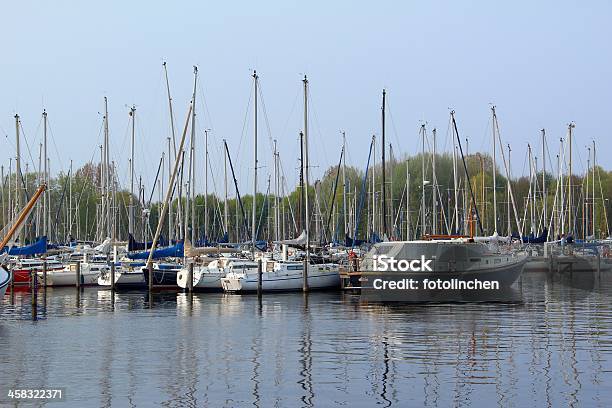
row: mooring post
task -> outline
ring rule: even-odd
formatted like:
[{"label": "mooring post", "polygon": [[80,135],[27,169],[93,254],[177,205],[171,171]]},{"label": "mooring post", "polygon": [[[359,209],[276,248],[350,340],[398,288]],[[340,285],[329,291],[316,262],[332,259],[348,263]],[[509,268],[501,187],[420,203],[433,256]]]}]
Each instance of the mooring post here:
[{"label": "mooring post", "polygon": [[309,288],[308,283],[308,273],[309,259],[308,252],[303,262],[303,286],[302,291],[304,292],[308,292]]},{"label": "mooring post", "polygon": [[193,280],[194,266],[194,262],[190,262],[188,266],[188,277],[187,288],[190,294],[191,293],[193,292]]},{"label": "mooring post", "polygon": [[46,257],[47,256],[43,257],[43,287],[46,292],[47,282],[47,262]]},{"label": "mooring post", "polygon": [[81,263],[82,262],[78,261],[76,263],[76,285],[77,289],[80,289],[81,285]]},{"label": "mooring post", "polygon": [[262,280],[263,276],[262,269],[262,261],[260,257],[257,262],[258,282],[257,289],[257,293],[258,297],[262,297]]},{"label": "mooring post", "polygon": [[31,304],[32,316],[32,320],[37,320],[37,273],[35,269],[31,269]]},{"label": "mooring post", "polygon": [[33,309],[36,305],[37,301],[36,297],[37,283],[37,273],[35,269],[30,270],[31,278],[31,302]]},{"label": "mooring post", "polygon": [[149,292],[152,292],[153,290],[153,264],[152,260],[151,260],[147,262],[148,283],[148,288]]},{"label": "mooring post", "polygon": [[111,291],[114,292],[115,290],[115,268],[116,268],[114,260],[112,260],[110,266],[110,271],[111,287]]}]

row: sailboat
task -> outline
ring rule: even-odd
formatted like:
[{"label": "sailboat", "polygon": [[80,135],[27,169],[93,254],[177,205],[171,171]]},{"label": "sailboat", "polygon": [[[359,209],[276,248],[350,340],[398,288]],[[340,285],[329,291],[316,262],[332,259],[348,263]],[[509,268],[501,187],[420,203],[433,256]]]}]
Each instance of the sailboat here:
[{"label": "sailboat", "polygon": [[[308,194],[305,194],[305,229],[302,238],[305,249],[305,256],[304,260],[289,261],[285,255],[280,261],[264,257],[260,257],[261,267],[261,285],[262,291],[294,291],[314,289],[325,289],[336,288],[340,286],[339,268],[337,264],[329,263],[316,264],[311,262],[310,251],[310,219]],[[242,271],[231,270],[220,282],[225,291],[234,292],[250,292],[258,290],[259,280],[259,270],[250,268]],[[305,75],[303,80],[304,92],[304,120],[303,143],[304,159],[302,163],[305,187],[304,191],[308,191],[309,180],[308,163],[308,81]],[[254,132],[255,154],[254,160],[255,164],[254,197],[257,191],[257,116],[258,76],[254,72],[255,106],[255,121]],[[253,211],[252,236],[253,246],[256,240],[255,231],[255,211]]]}]

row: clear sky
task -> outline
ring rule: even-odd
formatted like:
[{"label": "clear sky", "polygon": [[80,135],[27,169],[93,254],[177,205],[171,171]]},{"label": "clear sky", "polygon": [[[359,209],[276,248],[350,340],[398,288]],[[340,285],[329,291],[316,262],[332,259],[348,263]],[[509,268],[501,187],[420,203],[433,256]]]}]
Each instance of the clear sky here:
[{"label": "clear sky", "polygon": [[[586,145],[597,140],[600,163],[612,169],[610,119],[612,108],[612,55],[610,51],[612,3],[608,1],[306,1],[173,1],[5,1],[0,22],[2,58],[0,81],[0,131],[2,135],[1,163],[6,167],[14,154],[14,114],[20,113],[30,153],[23,142],[23,160],[38,163],[38,146],[42,136],[41,109],[48,111],[52,135],[49,148],[53,171],[67,170],[71,159],[77,167],[99,155],[104,95],[109,99],[112,154],[120,167],[121,182],[126,187],[129,149],[128,106],[137,105],[136,172],[151,181],[170,130],[162,62],[167,60],[178,131],[182,128],[193,83],[192,65],[199,66],[198,143],[202,147],[204,129],[211,129],[210,152],[217,190],[221,191],[221,139],[227,139],[240,171],[241,188],[250,193],[252,158],[252,111],[246,113],[252,86],[252,69],[259,71],[266,112],[261,111],[259,132],[263,179],[270,173],[270,139],[277,139],[289,185],[296,182],[297,136],[302,127],[302,75],[308,73],[312,101],[310,123],[313,178],[338,160],[341,144],[340,130],[347,131],[349,163],[364,168],[371,134],[380,134],[381,89],[388,89],[388,139],[397,155],[418,152],[417,132],[422,121],[438,129],[440,151],[448,148],[448,108],[455,109],[461,135],[470,139],[470,150],[490,151],[490,102],[497,106],[503,141],[512,145],[514,174],[526,174],[525,154],[528,141],[540,152],[539,129],[546,127],[553,159],[557,153],[559,137],[565,136],[568,121],[575,121],[575,168],[582,172],[586,163]],[[203,174],[201,149],[198,166]],[[197,190],[204,188],[200,177]]]}]

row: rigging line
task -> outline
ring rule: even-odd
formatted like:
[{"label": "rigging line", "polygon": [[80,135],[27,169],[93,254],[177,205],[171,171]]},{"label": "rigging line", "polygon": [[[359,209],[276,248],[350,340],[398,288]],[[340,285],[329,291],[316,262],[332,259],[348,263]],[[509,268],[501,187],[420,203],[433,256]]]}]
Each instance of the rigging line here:
[{"label": "rigging line", "polygon": [[[282,176],[282,186],[289,190],[289,187],[287,183],[287,179],[282,160],[279,153],[279,165]],[[291,201],[288,196],[282,198],[287,200],[289,207],[291,216],[296,233],[299,233],[297,226],[293,209],[293,206],[291,205]]]},{"label": "rigging line", "polygon": [[37,172],[37,168],[36,167],[35,162],[32,157],[31,151],[25,131],[23,127],[21,119],[19,121],[19,126],[21,130],[21,136],[23,136],[23,140],[25,141],[27,151],[30,158],[31,163],[34,170]]},{"label": "rigging line", "polygon": [[63,161],[59,153],[59,150],[57,146],[54,134],[52,125],[52,121],[50,121],[48,117],[47,120],[48,133],[50,134],[52,143],[58,160],[60,169],[62,173],[65,173],[65,170],[63,166]]},{"label": "rigging line", "polygon": [[246,132],[248,124],[248,117],[252,100],[253,98],[253,91],[252,93],[250,89],[249,92],[249,97],[246,108],[243,123],[241,137],[239,141],[238,148],[237,147],[236,157],[240,157],[241,147],[242,147],[242,143],[246,134]]},{"label": "rigging line", "polygon": [[282,135],[289,133],[287,131],[289,124],[289,122],[293,116],[294,111],[295,113],[295,107],[296,109],[298,99],[301,92],[301,85],[298,87],[296,87],[296,91],[294,99],[288,116],[283,127],[282,131]]},{"label": "rigging line", "polygon": [[263,94],[261,82],[259,82],[258,85],[258,90],[261,101],[261,106],[263,111],[265,124],[266,124],[266,129],[268,133],[268,139],[270,150],[274,150],[272,134],[265,104],[265,102]]},{"label": "rigging line", "polygon": [[214,126],[207,102],[207,94],[204,90],[203,84],[204,82],[203,78],[197,82],[197,87],[200,92],[200,99],[195,103],[199,103],[201,108],[204,113],[204,119],[205,119],[204,123],[211,124],[207,127],[214,130]]},{"label": "rigging line", "polygon": [[[316,107],[315,101],[312,96],[311,87],[307,88],[309,105],[308,114],[312,114],[315,126],[316,131],[321,140],[326,140],[322,134]],[[322,149],[322,154],[325,164],[331,163],[327,155],[327,149]],[[307,168],[318,167],[319,169],[321,168],[320,163],[314,167],[309,163]],[[321,143],[317,143],[313,146],[320,147]],[[309,142],[312,147],[313,144]],[[321,150],[318,151],[321,153]]]},{"label": "rigging line", "polygon": [[393,116],[390,101],[389,95],[387,92],[386,97],[386,104],[387,106],[386,113],[387,111],[391,120],[392,127],[394,134],[396,140],[395,141],[400,151],[404,149],[400,142],[399,137]]}]

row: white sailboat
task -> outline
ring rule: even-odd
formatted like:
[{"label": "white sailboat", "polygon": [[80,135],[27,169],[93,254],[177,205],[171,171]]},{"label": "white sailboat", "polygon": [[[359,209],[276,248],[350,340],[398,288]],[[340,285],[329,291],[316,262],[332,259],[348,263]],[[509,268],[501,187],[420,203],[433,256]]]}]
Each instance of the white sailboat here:
[{"label": "white sailboat", "polygon": [[[305,231],[297,239],[278,243],[306,246],[305,261],[288,261],[283,250],[283,259],[280,261],[261,257],[261,279],[262,291],[296,291],[314,289],[328,289],[340,287],[339,265],[331,263],[325,263],[319,264],[311,263],[310,256],[309,218],[308,194],[305,194]],[[259,280],[259,273],[256,266],[243,271],[231,271],[220,281],[223,289],[230,292],[248,292],[257,291]],[[304,151],[304,159],[305,188],[308,192],[308,119],[307,109],[308,105],[308,80],[304,76],[304,131],[303,135]],[[254,75],[256,91],[258,77]],[[255,146],[257,143],[257,137],[255,132]],[[253,221],[253,231],[255,231],[255,225]],[[256,238],[253,234],[253,243]],[[257,163],[257,155],[254,162]]]},{"label": "white sailboat", "polygon": [[[267,292],[278,291],[284,292],[289,291],[301,291],[303,286],[304,264],[302,261],[276,261],[268,259],[262,259],[262,290]],[[339,265],[331,263],[323,264],[309,264],[307,279],[309,289],[331,289],[340,287],[340,282]],[[258,276],[257,267],[253,270],[228,272],[225,278],[220,279],[224,291],[233,292],[253,292],[257,291],[258,283]]]},{"label": "white sailboat", "polygon": [[[213,260],[206,265],[202,264],[198,265],[194,265],[193,276],[193,286],[194,290],[222,290],[222,285],[221,280],[227,276],[229,272],[240,273],[257,272],[257,262],[246,259],[236,258],[223,257]],[[177,285],[184,289],[188,288],[189,273],[188,268],[184,268],[177,274]]]}]

